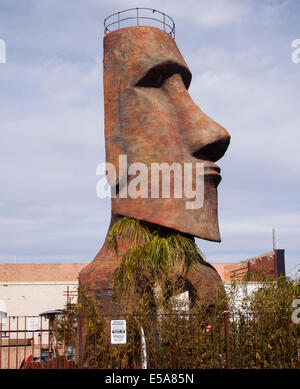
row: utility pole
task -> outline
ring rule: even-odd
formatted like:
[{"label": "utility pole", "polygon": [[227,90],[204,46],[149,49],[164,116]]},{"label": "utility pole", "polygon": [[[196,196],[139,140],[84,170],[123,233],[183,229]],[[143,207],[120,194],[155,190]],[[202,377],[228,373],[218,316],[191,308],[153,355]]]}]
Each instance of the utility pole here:
[{"label": "utility pole", "polygon": [[273,227],[272,231],[272,235],[273,245],[273,251],[277,250],[276,249],[275,236],[275,230]]}]

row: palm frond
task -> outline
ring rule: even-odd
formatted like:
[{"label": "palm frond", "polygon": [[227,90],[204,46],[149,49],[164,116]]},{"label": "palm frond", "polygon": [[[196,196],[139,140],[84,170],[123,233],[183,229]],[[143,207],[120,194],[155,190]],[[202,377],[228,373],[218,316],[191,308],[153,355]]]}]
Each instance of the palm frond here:
[{"label": "palm frond", "polygon": [[184,261],[184,265],[185,273],[187,273],[194,265],[203,264],[206,262],[203,254],[200,250],[195,242],[191,239],[186,237],[179,234],[173,234],[168,237],[170,247],[172,252],[173,264],[177,261],[182,260]]},{"label": "palm frond", "polygon": [[107,249],[113,251],[118,254],[118,237],[127,242],[132,247],[136,247],[142,245],[151,239],[151,234],[148,229],[140,225],[139,221],[136,219],[128,217],[123,217],[116,222],[111,229],[108,235],[107,242]]},{"label": "palm frond", "polygon": [[137,281],[141,275],[147,276],[153,274],[153,263],[150,258],[145,251],[143,247],[136,247],[130,249],[123,254],[121,262],[116,274],[114,281],[114,288],[118,294],[125,292],[131,293],[130,292],[134,293],[136,286]]},{"label": "palm frond", "polygon": [[[117,295],[135,295],[138,291],[142,294],[146,287],[148,288],[149,284],[156,285],[176,285],[178,280],[186,277],[188,273],[199,265],[205,263],[205,258],[193,239],[189,238],[178,233],[169,235],[168,237],[160,236],[158,231],[152,233],[145,227],[141,226],[138,220],[128,217],[124,217],[117,221],[112,228],[108,236],[107,243],[108,250],[112,250],[118,254],[118,242],[126,242],[130,248],[122,254],[121,262],[116,274],[114,282],[114,289]],[[166,295],[164,290],[161,295]]]}]

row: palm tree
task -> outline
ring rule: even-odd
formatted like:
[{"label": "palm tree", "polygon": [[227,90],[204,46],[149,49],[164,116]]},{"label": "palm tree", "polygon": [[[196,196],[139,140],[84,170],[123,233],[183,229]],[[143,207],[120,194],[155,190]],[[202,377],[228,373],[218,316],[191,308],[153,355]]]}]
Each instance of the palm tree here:
[{"label": "palm tree", "polygon": [[[187,276],[197,265],[205,263],[204,256],[192,238],[180,234],[175,232],[163,233],[159,230],[152,232],[144,225],[143,225],[136,219],[128,217],[123,217],[114,224],[109,233],[107,243],[108,250],[113,250],[117,256],[121,255],[121,262],[116,274],[114,282],[114,287],[115,295],[118,299],[137,300],[143,305],[144,309],[151,310],[161,310],[170,302],[170,298],[180,291],[188,289],[192,293],[192,288],[188,281]],[[125,243],[129,248],[119,255],[119,246],[120,242]]]}]

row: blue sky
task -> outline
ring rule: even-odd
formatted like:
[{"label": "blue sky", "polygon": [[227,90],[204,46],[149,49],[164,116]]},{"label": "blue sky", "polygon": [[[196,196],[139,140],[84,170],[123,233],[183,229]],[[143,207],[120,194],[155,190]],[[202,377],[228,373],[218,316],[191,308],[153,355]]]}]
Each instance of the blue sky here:
[{"label": "blue sky", "polygon": [[299,136],[300,65],[291,62],[291,42],[300,37],[300,3],[296,0],[285,1],[223,0],[199,1],[193,0],[179,1],[63,0],[0,0],[0,39],[5,40],[7,62],[0,65],[0,174],[1,180],[0,203],[0,262],[13,262],[30,262],[91,261],[103,243],[110,218],[110,202],[96,197],[96,167],[104,158],[102,60],[103,18],[114,12],[135,6],[157,8],[172,16],[176,23],[176,42],[193,74],[190,93],[196,103],[210,116],[228,129],[232,137],[231,145],[223,159],[219,161],[223,178],[219,188],[219,217],[222,240],[220,244],[200,240],[196,241],[211,262],[237,261],[272,250],[272,227],[276,230],[277,248],[286,248],[286,265],[289,270],[300,261],[300,169]]}]

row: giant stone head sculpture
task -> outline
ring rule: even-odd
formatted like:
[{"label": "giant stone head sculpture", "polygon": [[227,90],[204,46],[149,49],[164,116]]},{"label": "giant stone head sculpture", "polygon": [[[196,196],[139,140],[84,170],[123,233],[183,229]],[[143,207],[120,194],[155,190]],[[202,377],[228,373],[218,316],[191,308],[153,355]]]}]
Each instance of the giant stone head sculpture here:
[{"label": "giant stone head sculpture", "polygon": [[[219,167],[214,163],[224,155],[228,146],[230,137],[227,131],[204,113],[193,101],[188,92],[191,81],[191,73],[172,37],[158,28],[137,26],[124,28],[107,34],[104,39],[104,86],[106,161],[117,167],[117,179],[110,182],[116,195],[112,200],[112,214],[134,217],[143,221],[166,227],[207,240],[220,241],[217,211],[217,187],[221,179]],[[128,170],[119,168],[119,155],[127,155],[128,165],[138,162],[146,166],[150,175],[152,163],[166,163],[170,166],[175,162],[181,165],[184,173],[184,164],[191,164],[193,173],[191,178],[186,178],[194,188],[197,174],[203,174],[202,186],[200,189],[204,195],[203,205],[195,209],[186,208],[187,199],[184,194],[180,198],[157,196],[151,199],[149,178],[147,193],[138,198],[124,197],[120,193],[132,178],[128,176]],[[195,171],[197,163],[203,163],[203,170],[199,173]],[[161,179],[153,184],[161,187]],[[171,174],[171,186],[175,178]]]}]

